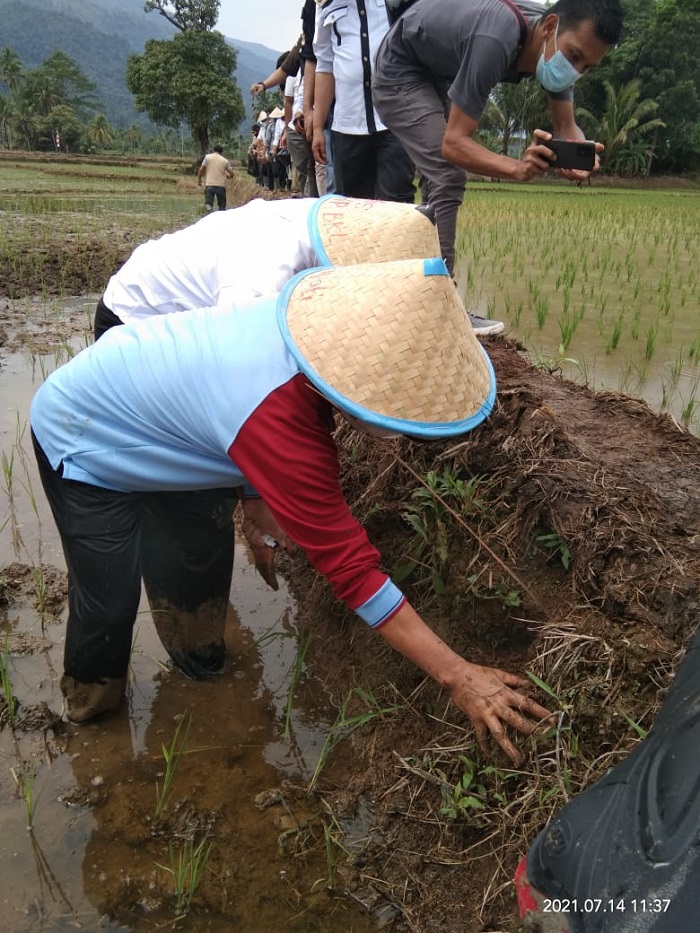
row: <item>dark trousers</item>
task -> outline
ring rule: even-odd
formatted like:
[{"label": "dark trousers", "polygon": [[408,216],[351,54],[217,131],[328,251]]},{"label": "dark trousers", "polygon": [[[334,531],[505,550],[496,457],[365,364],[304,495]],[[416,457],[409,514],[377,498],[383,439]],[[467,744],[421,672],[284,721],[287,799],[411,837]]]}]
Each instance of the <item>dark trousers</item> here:
[{"label": "dark trousers", "polygon": [[69,575],[69,610],[64,655],[64,673],[83,684],[126,677],[143,576],[156,630],[173,661],[186,675],[199,679],[219,672],[225,663],[224,629],[232,576],[234,538],[231,490],[208,490],[189,492],[123,493],[62,478],[62,470],[53,470],[36,438],[32,435],[41,480],[60,535]]},{"label": "dark trousers", "polygon": [[388,130],[366,135],[351,135],[332,131],[335,192],[352,197],[413,203],[415,199],[414,176],[414,166],[397,137]]},{"label": "dark trousers", "polygon": [[209,211],[213,206],[216,197],[217,205],[218,210],[226,210],[226,188],[222,186],[205,186],[205,206]]},{"label": "dark trousers", "polygon": [[[33,435],[40,477],[59,532],[69,575],[69,610],[64,657],[65,674],[83,683],[101,682],[105,678],[123,678],[126,674],[143,579],[158,636],[176,665],[189,676],[201,679],[219,671],[225,663],[224,631],[231,585],[234,550],[233,510],[238,493],[234,488],[178,492],[122,493],[62,478],[62,469],[54,470]],[[100,298],[95,312],[94,329],[96,340],[111,327],[123,323]]]}]

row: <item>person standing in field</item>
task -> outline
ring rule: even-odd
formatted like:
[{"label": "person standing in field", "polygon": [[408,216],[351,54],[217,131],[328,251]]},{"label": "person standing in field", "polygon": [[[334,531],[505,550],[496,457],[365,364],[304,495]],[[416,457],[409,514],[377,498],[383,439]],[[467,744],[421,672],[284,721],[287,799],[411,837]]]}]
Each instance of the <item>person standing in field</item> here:
[{"label": "person standing in field", "polygon": [[352,197],[388,200],[411,203],[415,200],[414,166],[397,136],[383,124],[372,103],[371,91],[373,58],[388,29],[388,18],[384,0],[325,0],[317,6],[313,47],[316,58],[312,150],[316,162],[327,163],[325,128],[330,109],[334,106],[331,129],[335,186],[336,192]]},{"label": "person standing in field", "polygon": [[218,210],[226,210],[226,180],[235,176],[231,163],[223,155],[223,149],[221,145],[215,145],[212,153],[205,155],[197,173],[199,186],[202,184],[202,176],[204,176],[205,200],[205,208],[208,212],[212,210],[215,197],[216,198]]},{"label": "person standing in field", "polygon": [[[538,128],[520,160],[488,150],[474,138],[490,94],[499,82],[515,83],[533,74],[548,94],[554,137],[584,139],[584,134],[575,122],[572,87],[580,77],[599,63],[609,48],[619,41],[622,24],[621,0],[558,0],[551,8],[530,0],[414,0],[387,0],[400,14],[377,52],[372,89],[374,104],[383,122],[398,136],[421,174],[423,196],[435,210],[442,252],[449,270],[454,271],[457,212],[463,200],[467,171],[506,180],[528,181],[542,176],[550,167],[554,155],[545,144],[553,135]],[[561,173],[575,180],[589,174],[578,172]]]}]

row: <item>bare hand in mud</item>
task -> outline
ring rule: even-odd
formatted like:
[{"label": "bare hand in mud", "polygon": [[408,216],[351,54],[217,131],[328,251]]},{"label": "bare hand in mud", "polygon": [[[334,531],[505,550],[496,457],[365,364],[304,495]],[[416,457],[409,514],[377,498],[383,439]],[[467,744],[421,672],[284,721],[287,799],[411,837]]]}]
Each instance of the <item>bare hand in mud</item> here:
[{"label": "bare hand in mud", "polygon": [[268,585],[276,592],[279,588],[274,567],[274,558],[275,548],[277,544],[290,554],[293,549],[293,544],[281,528],[267,506],[261,498],[243,500],[243,515],[242,530],[252,551],[256,568]]},{"label": "bare hand in mud", "polygon": [[452,689],[451,696],[454,703],[469,716],[474,725],[478,742],[483,753],[489,756],[487,739],[490,734],[516,766],[521,764],[523,756],[506,734],[504,723],[528,736],[544,721],[551,719],[552,714],[532,699],[514,688],[527,686],[528,681],[516,675],[498,669],[469,664],[470,671],[459,684]]}]

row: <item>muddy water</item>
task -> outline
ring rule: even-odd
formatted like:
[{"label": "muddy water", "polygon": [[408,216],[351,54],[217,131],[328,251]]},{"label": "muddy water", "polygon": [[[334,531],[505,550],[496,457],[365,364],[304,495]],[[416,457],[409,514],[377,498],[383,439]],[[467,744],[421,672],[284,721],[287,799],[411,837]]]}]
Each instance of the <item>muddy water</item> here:
[{"label": "muddy water", "polygon": [[[35,604],[49,565],[64,569],[59,541],[34,468],[26,422],[29,402],[44,373],[84,344],[84,324],[94,303],[84,300],[59,309],[68,321],[59,348],[36,358],[23,351],[3,354],[0,372],[0,449],[3,455],[0,569],[17,561],[26,567],[27,597],[0,608],[0,638],[8,640],[10,677],[24,723],[13,732],[6,726],[0,730],[0,907],[3,931],[90,929],[123,930],[170,929],[264,931],[368,931],[376,927],[360,906],[329,891],[323,822],[302,791],[315,767],[334,712],[320,687],[301,674],[284,732],[292,669],[298,649],[294,602],[282,580],[276,594],[262,584],[242,543],[238,543],[227,632],[231,663],[216,682],[195,683],[170,670],[143,602],[136,628],[126,707],[117,715],[95,724],[79,727],[57,721],[51,713],[61,711],[60,678],[64,620],[42,617]],[[188,840],[207,838],[213,846],[190,914],[174,923],[174,879],[167,869]],[[165,768],[162,746],[169,747],[182,717],[192,721],[162,820],[154,819],[158,787],[163,788]],[[26,318],[32,334],[40,332],[30,307]]]}]

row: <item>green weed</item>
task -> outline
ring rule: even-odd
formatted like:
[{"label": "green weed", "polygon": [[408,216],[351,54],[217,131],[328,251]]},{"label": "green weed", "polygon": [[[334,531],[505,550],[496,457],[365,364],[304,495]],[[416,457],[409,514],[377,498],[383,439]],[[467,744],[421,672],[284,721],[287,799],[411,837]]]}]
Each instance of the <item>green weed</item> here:
[{"label": "green weed", "polygon": [[[484,510],[484,501],[477,495],[482,480],[479,476],[466,480],[456,477],[446,466],[441,473],[429,471],[424,478],[425,485],[414,490],[411,497],[412,503],[401,515],[415,533],[414,540],[407,555],[407,561],[398,566],[392,578],[398,583],[404,581],[419,567],[424,570],[423,579],[429,579],[435,593],[441,594],[445,588],[444,574],[449,555],[448,540],[451,524],[449,514],[443,502],[448,504],[460,514],[469,516]],[[439,501],[436,495],[444,501]]]},{"label": "green weed", "polygon": [[548,554],[550,558],[558,557],[561,564],[565,570],[569,569],[571,561],[571,556],[569,548],[565,540],[557,534],[553,532],[549,533],[539,534],[535,536],[535,541],[539,548]]}]

